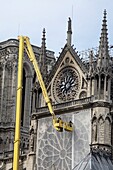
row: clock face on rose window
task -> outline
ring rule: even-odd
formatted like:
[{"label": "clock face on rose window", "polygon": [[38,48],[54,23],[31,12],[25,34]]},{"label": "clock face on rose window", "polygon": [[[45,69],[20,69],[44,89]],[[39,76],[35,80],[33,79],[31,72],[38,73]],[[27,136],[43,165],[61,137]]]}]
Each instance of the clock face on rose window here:
[{"label": "clock face on rose window", "polygon": [[80,82],[79,84],[79,80],[80,81],[79,75],[76,69],[72,67],[65,67],[67,68],[63,68],[57,75],[54,82],[54,97],[55,97],[57,101],[67,101],[71,100],[75,98],[78,92]]}]

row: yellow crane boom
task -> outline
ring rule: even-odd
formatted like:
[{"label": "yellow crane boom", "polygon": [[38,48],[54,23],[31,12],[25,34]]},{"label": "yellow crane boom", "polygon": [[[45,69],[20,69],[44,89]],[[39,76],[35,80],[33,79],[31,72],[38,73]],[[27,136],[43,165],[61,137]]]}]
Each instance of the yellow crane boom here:
[{"label": "yellow crane boom", "polygon": [[40,88],[41,87],[44,98],[48,106],[49,110],[53,117],[55,117],[55,116],[51,103],[49,98],[47,92],[43,79],[37,63],[37,61],[35,57],[34,53],[32,49],[32,46],[31,45],[28,37],[23,38],[25,39],[26,47],[25,49],[27,53],[29,58],[33,65],[38,79],[40,84]]},{"label": "yellow crane boom", "polygon": [[18,69],[18,76],[17,89],[17,93],[16,110],[16,115],[15,132],[14,149],[13,167],[13,170],[19,170],[19,161],[20,143],[20,129],[21,115],[22,97],[22,85],[23,67],[23,60],[24,48],[29,58],[32,63],[38,79],[40,84],[45,101],[47,104],[49,111],[51,114],[53,118],[53,125],[56,130],[60,132],[62,132],[64,128],[67,131],[72,132],[73,128],[72,126],[72,122],[66,123],[68,122],[63,122],[61,118],[56,118],[51,102],[48,96],[46,88],[40,71],[37,61],[35,56],[31,45],[28,37],[23,36],[19,36],[19,52]]},{"label": "yellow crane boom", "polygon": [[23,61],[24,45],[24,37],[19,37],[19,52],[18,67],[18,75],[17,88],[17,92],[16,107],[16,116],[15,131],[14,149],[13,164],[13,170],[18,170],[19,168],[19,160],[20,144],[20,130],[21,114],[22,98],[22,85],[23,69]]}]

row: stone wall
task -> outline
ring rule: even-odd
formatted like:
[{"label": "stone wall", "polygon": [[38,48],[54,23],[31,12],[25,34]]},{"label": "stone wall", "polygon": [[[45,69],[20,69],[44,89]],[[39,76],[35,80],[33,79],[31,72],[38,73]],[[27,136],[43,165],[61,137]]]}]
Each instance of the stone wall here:
[{"label": "stone wall", "polygon": [[39,120],[37,134],[37,142],[36,157],[36,161],[38,169],[39,170],[50,170],[54,169],[65,170],[69,170],[79,163],[79,161],[86,157],[90,150],[89,143],[90,145],[90,138],[91,128],[90,121],[91,119],[90,114],[90,110],[88,109],[89,110],[85,110],[60,116],[63,120],[64,121],[69,121],[71,120],[74,124],[74,131],[72,132],[62,131],[64,132],[57,132],[53,127],[52,122],[52,118],[43,118]]}]

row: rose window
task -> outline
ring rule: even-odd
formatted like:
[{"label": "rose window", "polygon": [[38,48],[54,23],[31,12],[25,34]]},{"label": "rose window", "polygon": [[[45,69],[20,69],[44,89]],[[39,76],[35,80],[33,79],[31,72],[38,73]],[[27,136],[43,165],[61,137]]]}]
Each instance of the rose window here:
[{"label": "rose window", "polygon": [[58,74],[55,79],[54,84],[54,92],[53,90],[54,98],[58,101],[68,101],[74,99],[77,95],[79,87],[80,82],[79,82],[80,80],[79,75],[77,71],[78,70],[74,70],[76,69],[72,67],[65,67],[67,68],[63,68]]}]

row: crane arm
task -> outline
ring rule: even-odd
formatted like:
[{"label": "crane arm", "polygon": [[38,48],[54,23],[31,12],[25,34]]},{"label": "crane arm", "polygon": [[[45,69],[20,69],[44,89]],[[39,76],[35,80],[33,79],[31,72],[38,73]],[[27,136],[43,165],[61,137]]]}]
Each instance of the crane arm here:
[{"label": "crane arm", "polygon": [[13,170],[19,170],[19,160],[20,144],[20,130],[21,122],[20,124],[21,120],[21,114],[22,98],[22,79],[23,75],[22,77],[23,73],[23,61],[24,45],[24,37],[19,37],[19,52],[18,67],[18,74],[17,89],[16,107],[16,113],[15,128],[15,133],[14,148],[13,164]]},{"label": "crane arm", "polygon": [[45,85],[40,71],[39,68],[37,61],[35,56],[31,45],[28,37],[25,37],[25,43],[27,47],[26,49],[25,47],[25,49],[27,53],[29,58],[33,65],[38,79],[40,84],[40,88],[41,87],[44,98],[48,106],[49,111],[53,117],[54,119],[55,117],[55,116],[52,106],[50,99],[49,99]]}]

